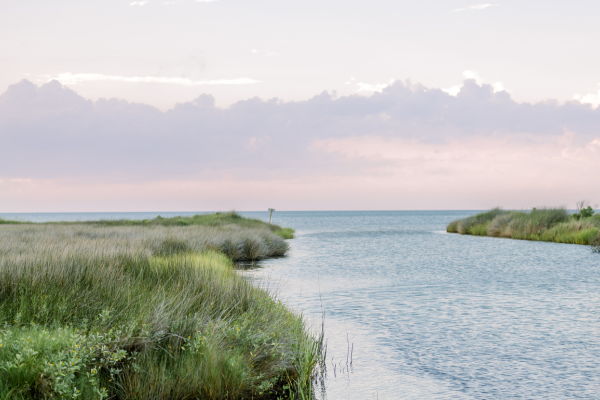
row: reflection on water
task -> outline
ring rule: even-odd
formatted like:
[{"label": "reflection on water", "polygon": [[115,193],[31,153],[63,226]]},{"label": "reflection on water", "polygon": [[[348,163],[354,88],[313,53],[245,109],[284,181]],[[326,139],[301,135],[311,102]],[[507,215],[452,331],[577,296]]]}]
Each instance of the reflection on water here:
[{"label": "reflection on water", "polygon": [[260,262],[256,261],[239,261],[234,263],[234,265],[237,270],[244,271],[254,270],[263,268],[263,266]]},{"label": "reflection on water", "polygon": [[[600,397],[600,368],[597,362],[600,355],[600,317],[597,311],[600,304],[600,255],[592,253],[584,246],[519,241],[444,234],[448,221],[474,214],[467,212],[277,212],[278,223],[295,228],[297,232],[288,257],[264,261],[243,272],[246,276],[276,285],[282,298],[319,326],[322,307],[325,312],[325,328],[328,341],[326,396],[330,399],[389,399],[408,398],[457,399],[517,398],[528,399]],[[349,344],[353,346],[351,367],[347,361]]]},{"label": "reflection on water", "polygon": [[[328,342],[326,391],[328,399],[474,399],[507,398],[513,399],[600,398],[600,313],[600,254],[592,254],[586,246],[531,242],[444,234],[447,222],[474,214],[474,212],[275,212],[275,223],[296,228],[297,238],[290,241],[290,256],[253,263],[242,263],[243,274],[270,288],[277,288],[280,297],[306,317],[319,330],[323,311]],[[156,216],[191,215],[195,213],[141,213],[17,215],[11,218],[35,220],[78,220],[109,218],[152,218]],[[241,214],[268,220],[268,212]]]}]

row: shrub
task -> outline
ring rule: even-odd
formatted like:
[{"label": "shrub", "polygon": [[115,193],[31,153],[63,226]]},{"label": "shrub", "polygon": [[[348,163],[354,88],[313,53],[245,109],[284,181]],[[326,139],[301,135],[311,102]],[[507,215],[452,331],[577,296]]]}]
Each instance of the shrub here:
[{"label": "shrub", "polygon": [[595,211],[593,210],[591,206],[587,206],[589,207],[580,210],[580,214],[582,218],[588,218],[593,216]]},{"label": "shrub", "polygon": [[585,200],[581,200],[576,203],[576,206],[577,212],[573,214],[573,218],[577,220],[582,219],[589,218],[593,216],[595,212],[591,206],[589,201]]}]

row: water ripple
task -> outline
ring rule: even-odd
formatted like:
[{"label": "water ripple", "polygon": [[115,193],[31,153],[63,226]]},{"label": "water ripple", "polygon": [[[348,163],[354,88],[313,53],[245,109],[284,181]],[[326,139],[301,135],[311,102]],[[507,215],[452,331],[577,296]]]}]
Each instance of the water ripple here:
[{"label": "water ripple", "polygon": [[[511,398],[520,399],[575,398],[600,398],[600,368],[597,361],[600,357],[600,256],[583,246],[532,242],[442,234],[448,221],[472,214],[468,212],[355,212],[285,213],[277,213],[278,223],[298,229],[298,237],[291,242],[291,256],[261,263],[261,268],[245,272],[250,276],[277,281],[284,298],[318,324],[322,306],[326,313],[326,331],[329,342],[328,366],[337,365],[334,375],[330,367],[327,382],[327,397],[333,399],[387,399],[410,398],[461,399]],[[347,371],[343,369],[347,354],[347,339],[353,343],[353,366]]]}]

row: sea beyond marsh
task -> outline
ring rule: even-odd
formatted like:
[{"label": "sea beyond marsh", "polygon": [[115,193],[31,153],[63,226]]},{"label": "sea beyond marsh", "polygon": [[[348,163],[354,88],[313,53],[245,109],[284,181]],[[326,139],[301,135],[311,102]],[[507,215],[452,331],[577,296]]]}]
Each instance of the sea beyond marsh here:
[{"label": "sea beyond marsh", "polygon": [[[507,398],[515,399],[594,398],[600,391],[600,339],[597,335],[600,319],[596,311],[600,306],[600,255],[581,245],[513,240],[446,233],[449,222],[476,215],[479,211],[278,212],[274,214],[274,223],[295,229],[294,240],[285,241],[291,246],[286,257],[267,259],[248,265],[242,275],[277,289],[284,304],[303,313],[307,320],[318,328],[324,309],[327,344],[327,363],[326,394],[328,399],[408,399],[413,398],[458,399]],[[181,215],[185,213],[116,214],[20,215],[22,219],[53,220],[123,219],[146,219]],[[268,212],[242,213],[246,216],[268,221]],[[0,218],[16,217],[3,214]]]}]

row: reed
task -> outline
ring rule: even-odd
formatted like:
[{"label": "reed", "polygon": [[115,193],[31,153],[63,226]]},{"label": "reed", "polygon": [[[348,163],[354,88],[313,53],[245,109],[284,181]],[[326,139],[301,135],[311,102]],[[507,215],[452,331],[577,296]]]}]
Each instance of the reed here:
[{"label": "reed", "polygon": [[590,245],[592,251],[598,253],[600,253],[600,239],[598,238],[594,239]]},{"label": "reed", "polygon": [[589,213],[584,216],[580,213],[570,215],[565,208],[535,208],[529,212],[507,211],[497,208],[460,220],[452,221],[447,227],[447,232],[484,236],[501,237],[517,239],[555,242],[588,245],[592,245],[598,241],[600,229],[600,216]]},{"label": "reed", "polygon": [[252,259],[285,254],[288,245],[269,229],[229,225],[200,226],[80,223],[76,224],[7,224],[0,226],[0,398],[21,399],[56,398],[106,399],[200,399],[291,398],[310,395],[325,350],[322,334],[311,334],[302,316],[290,311],[268,290],[254,286],[233,270],[232,259]]}]

